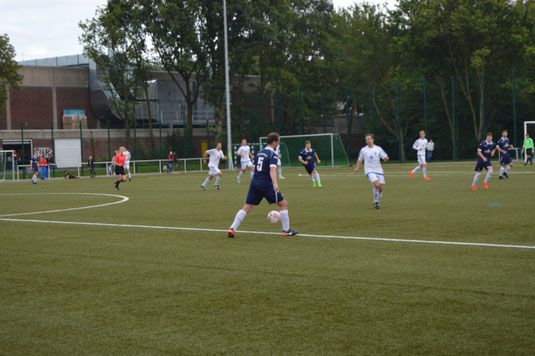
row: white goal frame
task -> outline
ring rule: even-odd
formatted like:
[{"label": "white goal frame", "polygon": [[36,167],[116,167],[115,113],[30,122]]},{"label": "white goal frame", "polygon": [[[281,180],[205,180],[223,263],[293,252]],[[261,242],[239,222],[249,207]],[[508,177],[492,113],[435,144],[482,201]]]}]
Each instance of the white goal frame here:
[{"label": "white goal frame", "polygon": [[[524,121],[524,134],[522,140],[522,146],[520,146],[521,148],[523,145],[523,143],[526,138],[526,134],[528,134],[528,124],[535,124],[535,121]],[[527,158],[527,156],[525,151],[522,147],[522,152],[524,162],[526,162]]]},{"label": "white goal frame", "polygon": [[[4,153],[10,153],[11,156],[12,166],[11,172],[12,176],[11,181],[15,181],[16,170],[14,166],[15,151],[13,150],[0,150],[0,155]],[[7,160],[8,154],[6,154],[6,158],[3,163],[3,167],[0,167],[0,171],[1,170],[3,169],[4,173],[3,177],[0,180],[0,181],[4,181],[6,180],[7,166]]]},{"label": "white goal frame", "polygon": [[[326,137],[330,137],[331,160],[331,167],[335,169],[334,146],[334,136],[336,135],[340,136],[339,135],[335,133],[324,133],[320,134],[312,134],[294,135],[290,135],[280,136],[281,140],[285,138],[299,138],[316,137],[320,137],[322,136]],[[265,146],[265,142],[267,139],[267,137],[260,137],[259,140],[260,146],[261,148]],[[347,152],[345,151],[345,147],[342,147],[347,160],[351,165],[351,163],[347,155]]]}]

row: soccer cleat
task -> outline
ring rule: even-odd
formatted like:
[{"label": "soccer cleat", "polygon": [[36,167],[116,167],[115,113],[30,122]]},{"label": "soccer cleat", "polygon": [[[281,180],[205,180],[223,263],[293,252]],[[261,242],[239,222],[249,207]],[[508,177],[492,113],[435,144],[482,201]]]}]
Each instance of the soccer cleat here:
[{"label": "soccer cleat", "polygon": [[474,185],[471,186],[471,187],[473,191],[477,191],[477,187]]},{"label": "soccer cleat", "polygon": [[508,179],[509,178],[507,173],[505,171],[503,175]]},{"label": "soccer cleat", "polygon": [[115,186],[115,190],[117,190],[118,192],[119,188],[118,186],[117,186]]},{"label": "soccer cleat", "polygon": [[313,188],[315,188],[317,186],[315,181],[313,181]]},{"label": "soccer cleat", "polygon": [[499,176],[500,181],[501,180],[506,179],[502,176]]},{"label": "soccer cleat", "polygon": [[378,202],[375,202],[374,205],[375,209],[378,209],[379,211],[380,207],[380,206]]},{"label": "soccer cleat", "polygon": [[237,182],[240,183],[241,183],[241,177],[239,176],[237,176]]},{"label": "soccer cleat", "polygon": [[279,176],[279,179],[285,179],[285,177],[281,176]]},{"label": "soccer cleat", "polygon": [[318,183],[318,188],[322,188],[322,184]]},{"label": "soccer cleat", "polygon": [[410,173],[410,177],[412,180],[413,176],[413,172],[412,171],[408,172]]},{"label": "soccer cleat", "polygon": [[431,178],[427,176],[423,178],[425,179],[423,180],[431,180]]},{"label": "soccer cleat", "polygon": [[488,184],[485,182],[483,182],[484,189],[488,190],[486,189],[488,189]]},{"label": "soccer cleat", "polygon": [[290,230],[284,231],[282,232],[282,236],[293,236],[298,234],[299,233],[298,231],[289,229]]},{"label": "soccer cleat", "polygon": [[201,185],[202,192],[203,191],[207,190],[206,189],[205,186]]},{"label": "soccer cleat", "polygon": [[228,237],[230,238],[234,238],[235,234],[235,230],[231,228],[228,231]]},{"label": "soccer cleat", "polygon": [[216,190],[220,190],[220,189],[219,185],[216,185],[214,186]]}]

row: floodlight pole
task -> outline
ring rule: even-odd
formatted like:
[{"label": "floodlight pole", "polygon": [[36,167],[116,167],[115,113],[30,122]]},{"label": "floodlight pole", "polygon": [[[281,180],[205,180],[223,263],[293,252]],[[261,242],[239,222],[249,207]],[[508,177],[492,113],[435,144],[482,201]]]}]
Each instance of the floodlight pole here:
[{"label": "floodlight pole", "polygon": [[[225,78],[226,100],[226,112],[227,134],[227,156],[231,154],[232,150],[231,122],[230,101],[230,95],[229,74],[228,51],[227,21],[226,4],[226,0],[223,0],[224,32],[224,44],[225,66]],[[233,168],[232,160],[228,158],[228,167],[231,171]]]}]

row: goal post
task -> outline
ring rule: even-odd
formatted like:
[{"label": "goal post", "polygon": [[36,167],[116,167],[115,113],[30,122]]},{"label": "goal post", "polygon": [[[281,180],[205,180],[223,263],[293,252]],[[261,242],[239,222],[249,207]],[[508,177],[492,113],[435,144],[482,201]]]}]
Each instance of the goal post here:
[{"label": "goal post", "polygon": [[[522,138],[522,140],[519,147],[523,147],[524,140],[526,139],[526,135],[529,134],[532,139],[535,134],[535,121],[524,121],[524,134]],[[525,162],[527,159],[526,153],[524,149],[522,149],[522,154]]]},{"label": "goal post", "polygon": [[15,150],[0,150],[0,181],[4,181],[9,180],[14,181],[16,178],[16,174],[18,162],[16,158]]},{"label": "goal post", "polygon": [[[324,134],[296,135],[280,136],[280,144],[281,162],[284,167],[299,167],[302,165],[298,159],[299,154],[304,147],[307,140],[311,142],[312,147],[317,153],[321,161],[320,166],[327,167],[349,166],[350,162],[339,134],[335,133],[328,133]],[[260,137],[260,147],[265,147],[267,137]]]}]

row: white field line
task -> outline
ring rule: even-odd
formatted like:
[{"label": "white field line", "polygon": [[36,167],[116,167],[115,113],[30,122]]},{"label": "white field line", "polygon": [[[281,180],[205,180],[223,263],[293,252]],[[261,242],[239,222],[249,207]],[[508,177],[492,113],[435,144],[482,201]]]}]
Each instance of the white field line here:
[{"label": "white field line", "polygon": [[88,209],[102,207],[123,203],[129,200],[129,198],[124,196],[112,194],[96,193],[14,193],[10,194],[0,194],[0,196],[15,196],[19,195],[23,196],[32,195],[80,195],[97,196],[101,196],[112,197],[121,199],[121,200],[109,203],[80,207],[60,209],[32,212],[20,213],[6,214],[0,215],[0,217],[7,217],[29,215],[70,211]]},{"label": "white field line", "polygon": [[[438,172],[428,171],[428,175],[431,177],[436,176],[452,176],[465,175],[474,176],[474,171],[468,172],[456,172],[458,173],[450,172]],[[365,175],[362,171],[357,174],[351,173],[323,173],[323,172],[319,174],[322,176],[337,177],[354,176],[358,176]],[[409,176],[408,172],[385,172],[385,177],[392,176]],[[535,172],[514,172],[515,175],[520,174],[526,174],[531,175],[535,174]],[[297,175],[300,177],[307,177],[310,175],[301,173]],[[415,175],[415,178],[422,174],[418,171]]]},{"label": "white field line", "polygon": [[[369,241],[394,242],[424,244],[452,245],[463,246],[488,247],[525,249],[535,249],[535,246],[521,245],[509,245],[503,244],[481,243],[444,241],[401,239],[365,237],[347,236],[308,234],[300,234],[296,237],[306,237],[332,239],[364,240]],[[219,229],[184,227],[162,226],[140,225],[102,223],[80,222],[45,220],[23,219],[4,218],[0,218],[0,221],[31,223],[71,225],[94,226],[101,227],[149,229],[162,230],[191,231],[227,233],[227,230]],[[273,235],[280,235],[280,233],[272,232],[250,231],[239,231],[238,234]]]}]

